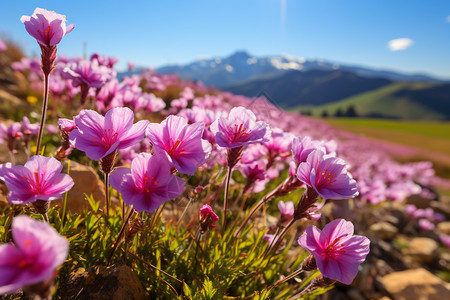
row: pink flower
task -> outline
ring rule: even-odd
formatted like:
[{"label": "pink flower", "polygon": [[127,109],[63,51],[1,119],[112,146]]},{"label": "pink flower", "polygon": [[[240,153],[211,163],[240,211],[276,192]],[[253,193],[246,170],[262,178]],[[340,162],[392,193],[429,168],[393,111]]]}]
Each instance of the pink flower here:
[{"label": "pink flower", "polygon": [[85,60],[79,60],[81,61],[69,63],[63,70],[61,74],[63,78],[68,79],[72,79],[72,84],[74,87],[83,86],[83,85],[94,88],[100,88],[106,81],[112,77],[112,74],[110,69],[104,66],[99,65],[96,60],[92,62]]},{"label": "pink flower", "polygon": [[73,30],[74,26],[73,24],[66,27],[66,15],[61,15],[53,11],[49,11],[40,8],[36,8],[32,16],[22,16],[20,21],[24,24],[27,31],[30,35],[36,39],[39,44],[45,47],[55,46],[61,41],[62,37]]},{"label": "pink flower", "polygon": [[212,229],[212,228],[216,227],[219,217],[214,213],[212,209],[209,205],[205,204],[200,209],[200,222],[202,230],[205,231],[208,229]]},{"label": "pink flower", "polygon": [[275,237],[276,236],[271,234],[265,233],[262,238],[264,240],[268,242],[270,246],[272,244]]},{"label": "pink flower", "polygon": [[37,221],[25,215],[14,217],[12,224],[12,233],[14,240],[14,244],[8,244],[0,245],[0,294],[6,294],[15,292],[24,286],[31,285],[50,279],[54,276],[54,272],[57,267],[63,264],[68,254],[69,243],[66,238],[58,234],[54,228],[45,223]]},{"label": "pink flower", "polygon": [[309,154],[306,162],[300,163],[297,172],[297,178],[309,186],[314,188],[319,195],[326,199],[343,199],[355,197],[359,194],[356,182],[347,171],[345,162],[341,159],[334,157],[328,157],[320,150],[315,150]]},{"label": "pink flower", "polygon": [[211,147],[210,143],[202,139],[202,135],[204,130],[204,123],[187,124],[186,118],[170,115],[159,124],[151,122],[147,128],[147,136],[153,146],[154,151],[158,151],[164,153],[179,172],[185,174],[192,175],[196,172],[198,167],[205,163],[211,151]]},{"label": "pink flower", "polygon": [[441,241],[446,247],[450,248],[450,235],[443,234],[439,234],[439,237]]},{"label": "pink flower", "polygon": [[171,164],[164,155],[153,155],[146,153],[141,153],[131,162],[131,168],[121,167],[116,169],[110,176],[110,185],[121,194],[124,201],[127,205],[133,205],[134,209],[138,212],[144,211],[151,212],[155,211],[162,203],[178,197],[183,193],[185,181],[180,178],[171,174]]},{"label": "pink flower", "polygon": [[317,266],[324,277],[338,281],[347,284],[351,284],[358,271],[358,267],[365,259],[369,251],[370,242],[368,238],[363,236],[353,236],[354,230],[353,224],[343,219],[336,219],[325,226],[323,231],[312,225],[307,228],[303,234],[298,240],[298,243],[312,254],[315,258]]},{"label": "pink flower", "polygon": [[291,147],[293,157],[297,166],[301,163],[306,161],[308,157],[309,154],[320,147],[320,142],[316,141],[314,141],[308,136],[306,136],[302,138],[298,137],[295,137],[292,142],[292,149]]},{"label": "pink flower", "polygon": [[7,44],[2,40],[0,38],[0,51],[6,51],[8,48]]},{"label": "pink flower", "polygon": [[3,180],[10,191],[7,197],[10,202],[14,204],[23,204],[40,200],[51,200],[60,199],[64,193],[70,190],[74,184],[72,178],[66,174],[61,174],[63,166],[59,161],[52,157],[46,157],[35,155],[28,160],[24,166],[15,166],[9,163],[0,166],[0,179]]},{"label": "pink flower", "polygon": [[134,115],[131,109],[124,107],[118,107],[108,111],[104,117],[93,110],[82,110],[74,119],[77,129],[71,131],[69,135],[70,140],[74,147],[85,152],[88,157],[94,160],[98,160],[110,154],[118,149],[125,149],[137,143],[144,138],[146,128],[149,122],[145,120],[140,121],[133,125]]},{"label": "pink flower", "polygon": [[39,131],[40,125],[38,122],[34,123],[31,123],[29,119],[25,116],[24,116],[22,120],[22,125],[21,130],[23,134],[28,135],[37,135]]},{"label": "pink flower", "polygon": [[295,209],[294,203],[291,201],[286,202],[280,201],[278,203],[278,207],[283,218],[291,219],[293,217]]},{"label": "pink flower", "polygon": [[428,220],[426,219],[420,219],[418,222],[419,226],[424,230],[429,231],[434,230],[435,226],[435,225]]},{"label": "pink flower", "polygon": [[223,117],[219,118],[211,124],[211,130],[215,135],[216,142],[219,146],[227,148],[234,148],[243,146],[254,143],[267,142],[269,141],[270,132],[268,124],[262,121],[256,121],[256,117],[253,112],[243,107],[234,107],[230,112],[227,118]]}]

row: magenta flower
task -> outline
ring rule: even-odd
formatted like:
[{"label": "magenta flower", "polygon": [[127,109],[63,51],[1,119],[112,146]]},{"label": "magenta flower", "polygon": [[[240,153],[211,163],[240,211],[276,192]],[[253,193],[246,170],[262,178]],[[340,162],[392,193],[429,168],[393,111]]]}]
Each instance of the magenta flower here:
[{"label": "magenta flower", "polygon": [[110,185],[121,194],[124,201],[127,205],[133,205],[134,209],[139,212],[143,211],[152,212],[156,210],[162,203],[178,197],[183,193],[185,181],[180,178],[171,174],[171,165],[164,155],[153,155],[146,153],[141,153],[131,162],[131,168],[121,167],[116,169],[110,176]]},{"label": "magenta flower", "polygon": [[433,223],[426,219],[420,219],[418,222],[419,225],[423,230],[430,231],[435,229],[435,225]]},{"label": "magenta flower", "polygon": [[253,112],[243,107],[234,107],[229,113],[228,118],[222,117],[219,118],[211,124],[211,130],[215,135],[216,142],[219,146],[227,148],[234,148],[243,146],[254,143],[269,142],[270,132],[268,124],[262,121],[256,121],[256,117]]},{"label": "magenta flower", "polygon": [[47,224],[33,219],[25,215],[14,217],[12,224],[12,233],[14,240],[14,244],[8,244],[0,245],[0,294],[6,294],[13,293],[27,285],[32,285],[52,278],[56,268],[63,264],[68,254],[69,243],[66,238],[58,234],[54,228]]},{"label": "magenta flower", "polygon": [[198,167],[205,163],[211,151],[211,146],[209,142],[201,138],[205,127],[204,123],[187,124],[186,118],[170,115],[159,124],[151,122],[147,128],[147,136],[151,142],[155,151],[164,153],[179,172],[185,174],[192,175],[196,172]]},{"label": "magenta flower", "polygon": [[144,138],[146,128],[149,122],[145,120],[140,121],[133,125],[134,115],[131,109],[124,107],[118,107],[108,111],[104,117],[98,113],[92,110],[82,110],[74,119],[77,129],[71,131],[69,135],[70,140],[74,147],[85,152],[88,157],[94,160],[98,160],[110,154],[118,149],[125,149],[137,143]]},{"label": "magenta flower", "polygon": [[353,224],[343,219],[336,219],[325,226],[323,231],[312,225],[307,228],[301,237],[298,238],[298,243],[312,254],[315,258],[317,266],[324,277],[338,281],[348,285],[351,284],[358,271],[358,267],[365,259],[369,251],[370,240],[366,237],[362,236],[353,236],[354,230]]},{"label": "magenta flower", "polygon": [[446,247],[450,248],[450,235],[443,234],[439,234],[439,237],[441,241]]},{"label": "magenta flower", "polygon": [[306,161],[308,157],[309,154],[320,147],[320,142],[316,141],[314,141],[308,136],[306,136],[302,138],[298,137],[295,137],[292,142],[292,147],[291,149],[293,157],[297,166],[301,163]]},{"label": "magenta flower", "polygon": [[39,131],[40,125],[38,122],[34,123],[31,123],[29,119],[25,116],[24,116],[22,120],[22,125],[21,130],[23,134],[28,135],[37,135]]},{"label": "magenta flower", "polygon": [[6,51],[8,48],[7,44],[1,39],[0,40],[0,51]]},{"label": "magenta flower", "polygon": [[92,62],[85,60],[79,60],[81,61],[71,63],[63,69],[62,73],[62,77],[66,79],[72,79],[72,86],[76,87],[84,85],[95,88],[101,88],[108,78],[112,77],[111,70],[104,66],[99,66],[97,61]]},{"label": "magenta flower", "polygon": [[219,217],[217,216],[209,205],[205,204],[200,209],[200,222],[201,228],[204,233],[207,229],[211,229],[215,227],[216,227]]},{"label": "magenta flower", "polygon": [[0,179],[3,180],[10,191],[7,197],[10,202],[14,204],[23,204],[40,200],[51,200],[60,199],[64,193],[70,190],[74,184],[72,178],[66,174],[60,174],[63,167],[59,161],[52,157],[46,157],[35,155],[28,160],[24,166],[16,166],[9,164],[0,165]]},{"label": "magenta flower", "polygon": [[295,209],[294,203],[292,201],[284,202],[280,200],[278,203],[278,207],[280,211],[282,219],[283,218],[291,219],[293,217]]},{"label": "magenta flower", "polygon": [[343,199],[355,197],[359,194],[356,182],[347,171],[345,162],[341,159],[334,157],[328,157],[320,150],[315,150],[309,154],[306,162],[300,163],[296,174],[298,179],[316,190],[319,195],[326,199]]},{"label": "magenta flower", "polygon": [[61,15],[53,11],[48,11],[44,9],[40,8],[36,8],[32,16],[22,16],[20,20],[24,24],[27,31],[30,35],[36,39],[39,44],[45,47],[55,46],[61,41],[62,37],[73,30],[74,26],[73,24],[66,26],[66,15]]},{"label": "magenta flower", "polygon": [[80,97],[81,105],[84,105],[85,102],[89,93],[89,88],[94,88],[99,89],[104,85],[106,81],[113,77],[113,70],[103,66],[99,66],[97,60],[95,60],[92,62],[85,60],[81,60],[79,61],[68,64],[69,65],[62,70],[61,76],[66,79],[72,79],[72,87],[80,87]]}]

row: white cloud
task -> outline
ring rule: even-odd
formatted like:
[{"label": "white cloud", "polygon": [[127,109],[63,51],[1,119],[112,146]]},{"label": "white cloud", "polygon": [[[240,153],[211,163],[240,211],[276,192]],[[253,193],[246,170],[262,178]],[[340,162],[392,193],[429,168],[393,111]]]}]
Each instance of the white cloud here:
[{"label": "white cloud", "polygon": [[391,51],[395,51],[404,50],[408,48],[413,45],[414,41],[412,39],[408,38],[398,38],[400,39],[395,39],[391,40],[388,42],[388,46]]},{"label": "white cloud", "polygon": [[449,22],[450,24],[450,16],[449,14],[446,18],[446,22]]}]

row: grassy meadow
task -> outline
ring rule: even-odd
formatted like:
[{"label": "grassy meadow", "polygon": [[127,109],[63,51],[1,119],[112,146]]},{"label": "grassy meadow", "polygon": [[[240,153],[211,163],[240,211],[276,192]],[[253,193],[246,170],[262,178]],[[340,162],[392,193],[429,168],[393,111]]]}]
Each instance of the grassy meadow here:
[{"label": "grassy meadow", "polygon": [[396,158],[402,161],[429,160],[433,161],[436,171],[442,176],[450,178],[450,122],[424,121],[407,121],[379,119],[351,118],[324,118],[323,120],[334,128],[351,132],[357,134],[361,134],[370,138],[407,146],[416,149],[414,157],[407,157],[403,156],[399,153],[392,153]]}]

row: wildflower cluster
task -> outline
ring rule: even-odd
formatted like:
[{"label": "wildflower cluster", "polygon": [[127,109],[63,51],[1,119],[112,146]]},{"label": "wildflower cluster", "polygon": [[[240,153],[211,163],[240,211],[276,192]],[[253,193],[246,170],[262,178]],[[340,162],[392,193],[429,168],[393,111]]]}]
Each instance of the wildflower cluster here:
[{"label": "wildflower cluster", "polygon": [[[299,289],[295,283],[280,291],[281,284],[304,271],[305,282],[315,278],[299,295],[325,292],[324,288],[337,282],[351,284],[369,252],[370,239],[355,234],[352,222],[321,212],[325,204],[338,206],[351,198],[360,205],[398,199],[426,190],[414,182],[420,169],[422,180],[432,180],[431,167],[424,165],[401,165],[378,153],[385,163],[375,166],[375,160],[361,161],[351,153],[359,150],[350,142],[338,143],[325,133],[330,130],[296,114],[284,112],[279,116],[255,112],[251,99],[205,88],[201,83],[182,81],[172,75],[160,75],[151,70],[119,80],[113,67],[118,59],[95,54],[89,59],[56,57],[56,48],[63,36],[72,31],[73,25],[66,26],[65,16],[39,8],[31,15],[21,19],[30,35],[37,40],[42,52],[40,61],[25,58],[11,66],[17,71],[26,72],[30,83],[44,81],[42,116],[39,123],[32,123],[24,116],[22,124],[14,122],[8,127],[0,122],[0,142],[6,142],[12,159],[0,165],[0,179],[8,189],[9,211],[0,220],[0,225],[12,227],[12,237],[1,231],[0,265],[0,294],[14,293],[21,289],[26,293],[48,297],[56,279],[62,288],[74,270],[102,265],[112,268],[118,260],[133,267],[148,294],[164,298],[185,296],[194,299],[200,295],[242,297],[276,294],[287,299]],[[70,175],[70,160],[92,165],[104,174],[103,195],[95,198],[87,192],[83,210],[66,210],[68,194],[74,189],[84,190]],[[52,117],[50,125],[58,125],[62,138],[48,138],[49,143],[41,147],[50,92],[53,110],[70,111],[64,118]],[[278,205],[280,213],[277,223],[262,229],[258,218]],[[27,158],[23,166],[13,160],[21,150],[20,140]],[[298,246],[289,242],[288,235],[298,237]],[[298,270],[281,280],[287,269]],[[49,203],[64,198],[63,205]],[[290,249],[296,250],[295,255],[287,256]],[[63,275],[56,277],[58,267]],[[37,149],[31,156],[32,145]],[[44,222],[37,221],[41,214]]]}]

